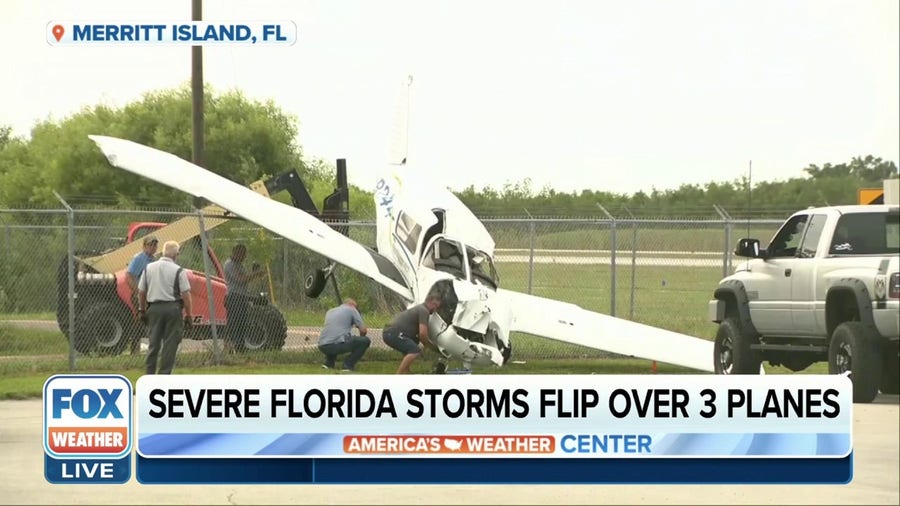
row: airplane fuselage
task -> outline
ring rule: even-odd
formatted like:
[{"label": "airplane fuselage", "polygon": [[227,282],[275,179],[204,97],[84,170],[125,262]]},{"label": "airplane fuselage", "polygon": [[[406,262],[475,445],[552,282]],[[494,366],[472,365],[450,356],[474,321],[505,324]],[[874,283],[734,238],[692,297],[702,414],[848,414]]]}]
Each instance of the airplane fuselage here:
[{"label": "airplane fuselage", "polygon": [[462,361],[464,365],[502,365],[509,359],[511,351],[509,335],[512,319],[512,313],[506,300],[498,295],[499,278],[493,263],[494,241],[478,218],[448,191],[423,184],[408,172],[402,177],[399,171],[378,180],[375,189],[375,201],[378,214],[376,237],[378,252],[391,260],[413,295],[413,304],[422,303],[429,293],[440,291],[444,301],[441,308],[430,317],[429,334],[445,357]]},{"label": "airplane fuselage", "polygon": [[423,267],[420,271],[419,293],[422,299],[428,294],[436,291],[441,293],[444,302],[441,308],[431,315],[428,327],[429,335],[445,357],[462,361],[465,367],[489,365],[503,366],[511,355],[509,332],[512,315],[506,300],[500,297],[494,289],[475,282],[456,278],[452,274]]}]

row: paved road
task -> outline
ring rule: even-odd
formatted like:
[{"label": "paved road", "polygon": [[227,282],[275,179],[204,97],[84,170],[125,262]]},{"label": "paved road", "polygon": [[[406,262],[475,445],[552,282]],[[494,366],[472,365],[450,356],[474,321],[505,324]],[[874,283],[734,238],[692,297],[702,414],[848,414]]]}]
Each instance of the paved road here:
[{"label": "paved road", "polygon": [[[635,258],[634,265],[647,266],[690,267],[722,267],[722,258],[692,258],[656,257],[639,255]],[[542,255],[534,257],[533,262],[537,264],[582,265],[612,265],[611,256],[593,255],[578,256],[572,255]],[[530,257],[526,254],[500,254],[495,256],[496,264],[511,263],[528,263]],[[616,258],[616,266],[630,266],[632,261],[630,253],[624,254],[619,253]]]},{"label": "paved road", "polygon": [[[650,266],[691,267],[721,267],[723,252],[657,251],[637,251],[634,260],[635,265]],[[535,249],[533,261],[536,264],[584,265],[612,265],[611,250],[574,250],[552,249]],[[508,263],[527,263],[531,260],[530,251],[526,249],[496,249],[495,254],[495,262],[499,264]],[[616,265],[631,265],[633,253],[629,250],[617,250],[616,255]]]},{"label": "paved road", "polygon": [[900,465],[897,457],[900,452],[900,413],[897,396],[881,396],[875,404],[854,406],[854,480],[848,485],[810,486],[623,486],[388,486],[191,486],[145,486],[133,481],[123,485],[60,486],[47,484],[43,476],[41,401],[0,401],[0,447],[3,457],[0,461],[0,504],[417,504],[632,504],[896,504],[900,503]]}]

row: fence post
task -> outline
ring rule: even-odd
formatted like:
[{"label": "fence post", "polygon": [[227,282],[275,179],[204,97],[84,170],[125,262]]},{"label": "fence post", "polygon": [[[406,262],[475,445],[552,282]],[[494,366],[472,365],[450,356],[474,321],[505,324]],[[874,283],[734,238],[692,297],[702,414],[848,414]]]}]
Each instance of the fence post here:
[{"label": "fence post", "polygon": [[729,214],[725,224],[726,234],[725,250],[725,254],[727,259],[727,269],[726,276],[730,274],[733,270],[733,265],[732,263],[733,259],[732,255],[733,251],[732,242],[733,228],[733,224],[731,216]]},{"label": "fence post", "polygon": [[208,239],[205,228],[205,223],[201,209],[197,209],[203,258],[204,262],[204,268],[210,318],[210,327],[212,335],[213,343],[214,365],[220,365],[221,361],[221,354],[218,339],[218,335],[217,331],[218,323],[216,318],[215,303],[210,274],[211,268],[209,256]]},{"label": "fence post", "polygon": [[534,253],[535,231],[535,225],[533,217],[527,209],[524,209],[529,217],[529,240],[530,244],[529,253],[528,287],[528,294],[531,296],[533,287]]},{"label": "fence post", "polygon": [[630,298],[629,307],[629,319],[633,321],[634,319],[634,309],[636,274],[636,253],[637,231],[637,221],[635,217],[628,208],[623,206],[625,210],[629,215],[632,221],[632,249],[631,272]]},{"label": "fence post", "polygon": [[724,231],[725,235],[724,242],[723,260],[722,267],[722,278],[728,277],[730,270],[730,254],[731,232],[731,216],[722,208],[718,205],[714,204],[714,208],[724,223]]},{"label": "fence post", "polygon": [[68,280],[68,292],[67,296],[68,310],[69,352],[69,367],[73,372],[76,368],[76,362],[75,345],[76,339],[75,310],[75,249],[75,224],[74,211],[60,195],[55,191],[53,191],[54,196],[60,201],[65,208],[67,215],[67,236]]},{"label": "fence post", "polygon": [[616,313],[616,270],[617,272],[616,259],[617,242],[616,231],[616,219],[599,203],[596,204],[608,218],[610,220],[611,238],[611,270],[610,315],[615,317]]},{"label": "fence post", "polygon": [[[4,225],[5,247],[5,258],[10,260],[11,256],[11,249],[12,247],[10,227],[5,218],[3,213],[0,213],[0,221],[2,221]],[[9,260],[5,260],[3,268],[4,268],[4,274],[9,273]]]},{"label": "fence post", "polygon": [[281,288],[281,299],[283,305],[287,305],[286,299],[287,297],[288,275],[288,240],[282,237],[283,251],[283,255],[282,262],[283,268]]}]

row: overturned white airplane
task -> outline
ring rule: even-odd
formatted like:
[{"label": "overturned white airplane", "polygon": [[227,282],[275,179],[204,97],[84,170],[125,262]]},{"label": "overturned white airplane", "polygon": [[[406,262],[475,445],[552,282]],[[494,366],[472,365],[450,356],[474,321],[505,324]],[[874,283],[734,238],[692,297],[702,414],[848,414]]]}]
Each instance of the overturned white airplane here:
[{"label": "overturned white airplane", "polygon": [[441,353],[448,359],[458,359],[466,369],[474,365],[505,365],[512,356],[511,332],[521,332],[600,350],[713,372],[713,342],[585,310],[577,305],[502,289],[493,260],[495,242],[482,223],[449,190],[432,185],[424,175],[412,173],[408,166],[392,167],[377,182],[373,191],[377,209],[377,252],[347,237],[306,212],[271,199],[169,153],[123,139],[92,135],[110,164],[206,200],[352,270],[357,271],[402,297],[410,305],[421,303],[430,292],[440,292],[445,304],[430,317],[429,332]]}]

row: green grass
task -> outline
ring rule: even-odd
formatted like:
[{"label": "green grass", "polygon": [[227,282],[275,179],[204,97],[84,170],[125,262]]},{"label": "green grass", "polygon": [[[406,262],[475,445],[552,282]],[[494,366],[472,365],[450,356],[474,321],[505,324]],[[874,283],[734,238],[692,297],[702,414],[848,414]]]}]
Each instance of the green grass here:
[{"label": "green grass", "polygon": [[68,352],[68,344],[61,332],[55,331],[46,331],[30,329],[22,329],[0,322],[0,356],[20,356],[64,354]]},{"label": "green grass", "polygon": [[[722,267],[636,266],[634,280],[634,321],[682,333],[711,339],[715,333],[715,325],[706,320],[708,301],[722,276]],[[533,295],[574,303],[589,310],[605,314],[611,314],[611,266],[605,265],[535,264],[531,282]],[[631,319],[631,269],[624,259],[616,271],[616,317]],[[529,267],[527,263],[497,263],[502,288],[528,293]],[[322,326],[323,314],[298,309],[284,309],[289,326]],[[392,315],[368,311],[363,308],[363,317],[371,328],[381,328],[390,321]]]},{"label": "green grass", "polygon": [[0,321],[5,320],[56,320],[56,313],[52,312],[27,312],[25,313],[0,313]]},{"label": "green grass", "polygon": [[[721,222],[706,223],[698,221],[691,223],[639,223],[636,230],[629,224],[618,224],[616,231],[616,245],[618,253],[630,252],[634,244],[639,251],[725,251],[725,228]],[[612,245],[612,236],[608,223],[595,223],[556,221],[537,221],[535,225],[534,247],[538,249],[594,249],[609,250]],[[487,222],[487,228],[494,238],[498,248],[530,248],[531,240],[527,223],[507,223]],[[766,245],[781,223],[773,222],[772,224],[754,225],[749,229],[749,237],[757,238]],[[740,238],[748,237],[747,225],[734,221],[730,235],[732,250]]]},{"label": "green grass", "polygon": [[[636,266],[634,281],[634,321],[685,334],[711,339],[715,333],[715,325],[707,320],[707,304],[721,276],[721,268]],[[541,264],[535,265],[532,277],[532,293],[539,296],[574,303],[589,310],[605,314],[611,314],[611,267],[604,265],[581,265]],[[527,264],[517,263],[497,265],[503,287],[527,293],[529,272]],[[630,319],[631,269],[621,266],[617,269],[616,286],[616,317]]]}]

